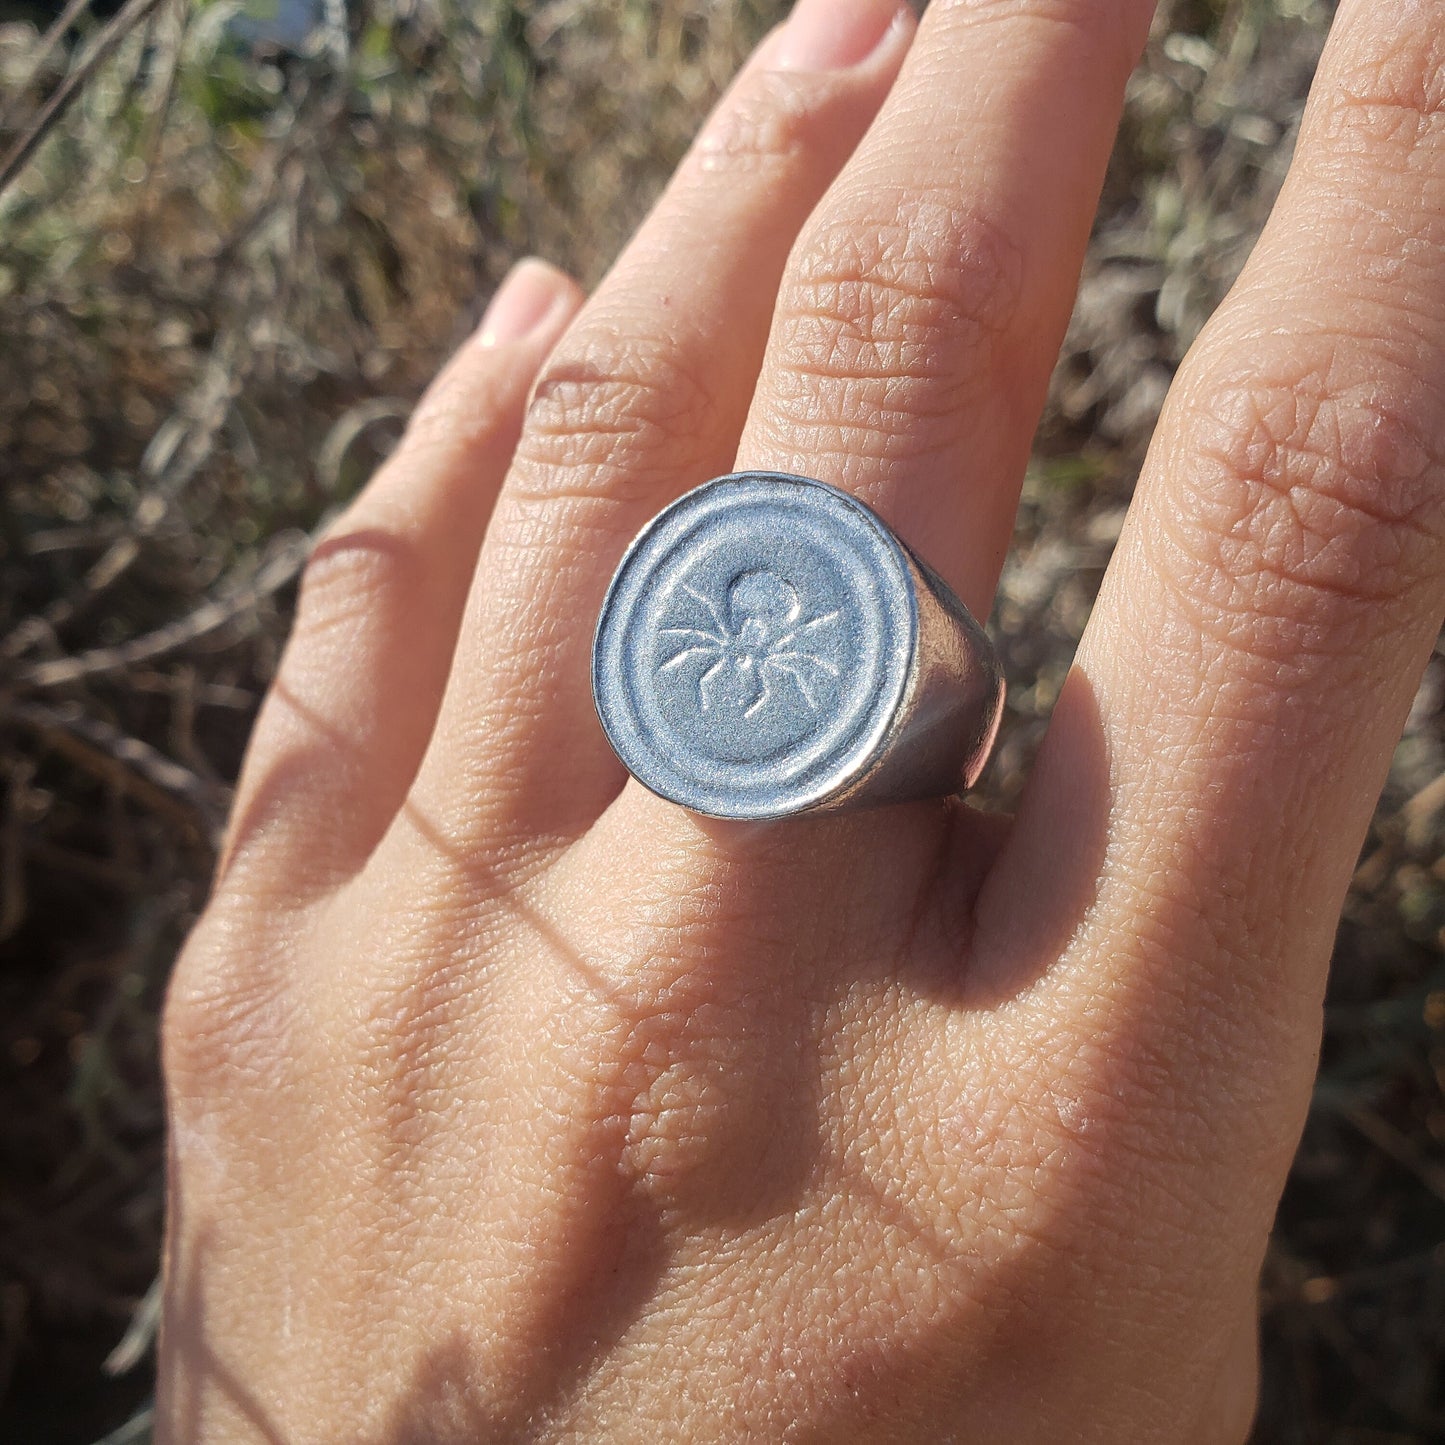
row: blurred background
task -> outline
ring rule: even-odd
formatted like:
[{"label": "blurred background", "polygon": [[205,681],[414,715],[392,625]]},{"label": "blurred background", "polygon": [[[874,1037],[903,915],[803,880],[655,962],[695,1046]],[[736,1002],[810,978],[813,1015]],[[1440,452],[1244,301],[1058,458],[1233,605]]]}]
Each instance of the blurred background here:
[{"label": "blurred background", "polygon": [[[775,0],[144,0],[0,3],[0,1392],[0,1440],[27,1445],[149,1441],[155,1270],[163,1207],[163,1119],[157,1080],[156,1017],[170,962],[204,899],[218,831],[255,707],[277,663],[308,542],[393,445],[420,388],[473,323],[511,259],[536,251],[594,284],[644,211],[738,59],[786,7]],[[1445,655],[1438,650],[1420,691],[1358,870],[1338,942],[1317,1095],[1262,1280],[1263,1399],[1256,1439],[1270,1443],[1445,1441]],[[1081,291],[1024,494],[1017,545],[993,620],[1012,684],[1008,728],[988,785],[997,804],[1014,796],[1083,628],[1171,372],[1242,264],[1280,182],[1332,7],[1323,0],[1164,0],[1145,62],[1135,76]]]}]

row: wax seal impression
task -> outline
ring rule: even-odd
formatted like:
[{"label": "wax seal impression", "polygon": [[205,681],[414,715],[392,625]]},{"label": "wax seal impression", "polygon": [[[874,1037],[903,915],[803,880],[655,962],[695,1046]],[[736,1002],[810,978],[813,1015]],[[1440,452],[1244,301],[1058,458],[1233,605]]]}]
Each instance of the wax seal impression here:
[{"label": "wax seal impression", "polygon": [[693,811],[723,818],[775,818],[815,809],[955,791],[972,782],[993,739],[1003,694],[997,664],[983,631],[962,606],[866,505],[821,481],[772,473],[743,473],[706,483],[667,508],[644,529],[623,558],[601,609],[594,646],[593,687],[598,713],[611,744],[631,773],[649,789]]}]

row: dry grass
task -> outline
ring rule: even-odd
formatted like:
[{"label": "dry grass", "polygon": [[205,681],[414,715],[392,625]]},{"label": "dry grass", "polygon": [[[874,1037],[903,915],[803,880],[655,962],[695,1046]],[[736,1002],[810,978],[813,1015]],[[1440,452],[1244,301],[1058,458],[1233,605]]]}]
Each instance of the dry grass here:
[{"label": "dry grass", "polygon": [[[0,198],[0,771],[0,1436],[82,1443],[121,1425],[148,1397],[145,1329],[102,1371],[151,1281],[161,1215],[162,1124],[156,1087],[155,1012],[170,959],[202,899],[229,781],[285,631],[304,541],[385,454],[415,393],[472,320],[510,258],[537,250],[593,282],[632,228],[737,58],[780,8],[778,0],[546,3],[362,0],[304,56],[251,54],[235,40],[230,4],[135,0],[102,59],[96,23],[45,53],[31,25],[0,26],[0,151],[11,149],[70,75],[86,72]],[[1445,788],[1445,659],[1434,660],[1361,864],[1341,935],[1319,1092],[1266,1272],[1264,1441],[1384,1442],[1445,1439],[1445,1149]],[[1319,0],[1172,0],[1134,85],[1077,312],[1043,428],[996,619],[1016,691],[994,787],[1005,801],[1017,787],[1086,616],[1171,370],[1245,256],[1280,179],[1327,14]]]}]

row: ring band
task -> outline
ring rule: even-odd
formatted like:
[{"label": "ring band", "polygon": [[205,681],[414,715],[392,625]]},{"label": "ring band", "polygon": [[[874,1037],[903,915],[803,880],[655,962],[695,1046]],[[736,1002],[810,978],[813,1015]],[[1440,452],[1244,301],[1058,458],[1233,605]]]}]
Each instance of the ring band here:
[{"label": "ring band", "polygon": [[952,794],[973,785],[989,756],[1002,712],[1004,685],[998,658],[982,627],[946,585],[865,504],[822,481],[776,473],[746,472],[716,479],[689,492],[646,525],[621,560],[602,605],[594,641],[592,685],[597,712],[610,744],[630,773],[651,791],[694,812],[719,818],[764,819]]}]

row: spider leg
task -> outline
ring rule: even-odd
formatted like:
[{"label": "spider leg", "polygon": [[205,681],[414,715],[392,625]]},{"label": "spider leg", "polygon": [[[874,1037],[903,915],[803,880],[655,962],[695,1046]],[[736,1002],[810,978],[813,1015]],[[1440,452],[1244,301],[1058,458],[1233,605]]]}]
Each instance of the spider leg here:
[{"label": "spider leg", "polygon": [[720,640],[725,640],[731,638],[732,634],[716,603],[710,598],[684,582],[681,589],[706,608],[718,629]]},{"label": "spider leg", "polygon": [[796,626],[776,639],[773,645],[774,650],[785,647],[801,633],[836,620],[839,615],[839,611],[835,610]]},{"label": "spider leg", "polygon": [[801,675],[792,663],[780,660],[776,657],[769,657],[763,666],[769,666],[791,678],[811,711],[818,712],[818,703]]},{"label": "spider leg", "polygon": [[779,660],[792,665],[799,663],[808,663],[831,677],[839,677],[839,667],[812,653],[788,649],[784,650],[772,649],[769,654],[769,658]]},{"label": "spider leg", "polygon": [[710,705],[708,693],[708,687],[711,682],[726,664],[726,658],[719,658],[710,666],[706,669],[699,679],[698,686],[700,709],[705,712],[709,709]]},{"label": "spider leg", "polygon": [[771,696],[765,667],[766,659],[755,670],[755,677],[758,690],[756,697],[744,710],[744,717],[751,717],[765,706]]},{"label": "spider leg", "polygon": [[658,628],[658,635],[672,635],[689,636],[703,639],[721,646],[725,640],[709,630],[683,626]]},{"label": "spider leg", "polygon": [[715,644],[708,642],[685,647],[659,666],[659,671],[669,670],[679,665],[694,654],[711,654],[717,650]]}]

